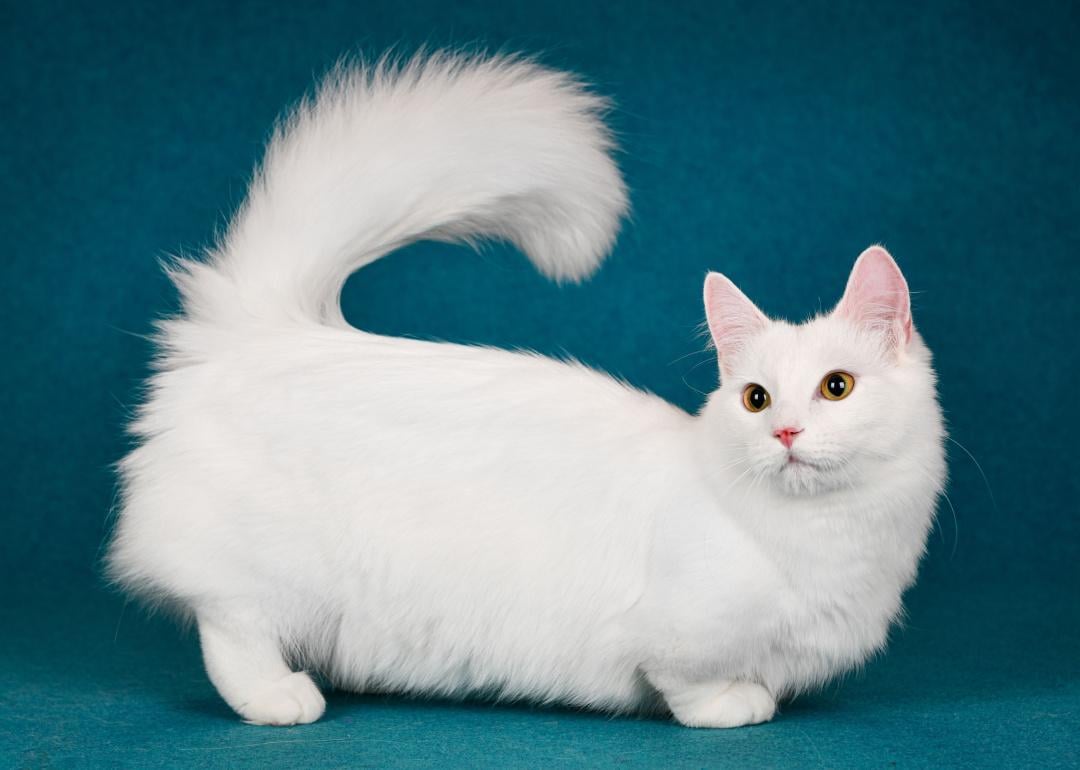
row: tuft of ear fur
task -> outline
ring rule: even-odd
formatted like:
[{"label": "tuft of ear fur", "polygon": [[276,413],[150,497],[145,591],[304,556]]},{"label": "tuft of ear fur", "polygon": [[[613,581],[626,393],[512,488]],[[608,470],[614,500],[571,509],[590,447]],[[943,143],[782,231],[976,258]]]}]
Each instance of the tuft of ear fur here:
[{"label": "tuft of ear fur", "polygon": [[720,273],[711,272],[707,275],[704,287],[704,302],[709,329],[719,357],[722,371],[729,371],[728,363],[733,355],[744,346],[747,339],[763,330],[769,320],[746,295],[729,279]]},{"label": "tuft of ear fur", "polygon": [[903,349],[911,339],[912,323],[909,289],[906,280],[892,256],[881,246],[872,246],[864,251],[856,261],[849,278],[844,295],[834,311],[835,314],[882,335],[891,350]]}]

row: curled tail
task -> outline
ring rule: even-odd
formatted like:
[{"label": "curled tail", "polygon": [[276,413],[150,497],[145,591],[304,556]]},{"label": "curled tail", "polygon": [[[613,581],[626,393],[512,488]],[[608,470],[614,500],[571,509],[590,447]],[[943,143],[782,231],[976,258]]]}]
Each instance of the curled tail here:
[{"label": "curled tail", "polygon": [[338,302],[340,288],[350,273],[401,246],[419,239],[467,241],[490,237],[511,241],[527,254],[540,271],[557,280],[579,280],[591,274],[610,250],[628,203],[625,185],[611,156],[615,145],[601,118],[607,103],[572,77],[517,58],[476,58],[440,54],[415,58],[401,67],[385,61],[373,67],[340,67],[276,129],[247,198],[221,242],[204,261],[181,261],[173,271],[188,319],[217,325],[252,321],[344,324]]}]

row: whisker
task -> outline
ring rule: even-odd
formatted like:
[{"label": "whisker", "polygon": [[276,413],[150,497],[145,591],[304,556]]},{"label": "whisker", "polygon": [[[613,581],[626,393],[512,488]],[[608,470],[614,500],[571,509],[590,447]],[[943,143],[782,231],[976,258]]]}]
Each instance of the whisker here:
[{"label": "whisker", "polygon": [[709,394],[700,390],[697,388],[689,384],[689,383],[686,379],[686,375],[682,375],[681,379],[684,385],[689,389],[703,396],[708,396]]},{"label": "whisker", "polygon": [[671,366],[689,357],[697,355],[709,354],[712,352],[708,350],[696,350],[678,357],[669,363],[668,366]]},{"label": "whisker", "polygon": [[750,465],[737,476],[723,493],[725,497],[746,474],[754,470],[754,466]]},{"label": "whisker", "polygon": [[946,492],[942,490],[941,494],[946,501],[951,511],[954,524],[954,541],[950,556],[950,560],[955,558],[958,548],[959,533],[958,530],[958,518],[955,508],[952,503],[950,498]]},{"label": "whisker", "polygon": [[[939,492],[945,500],[950,509],[953,520],[954,528],[954,539],[953,546],[950,553],[950,560],[954,559],[958,550],[959,532],[957,511],[946,491],[943,489]],[[914,469],[920,472],[929,480],[933,481],[933,478],[927,470],[927,469],[917,463],[913,463]],[[943,544],[946,542],[943,529],[940,531]]]},{"label": "whisker", "polygon": [[976,467],[980,474],[986,488],[993,507],[995,512],[999,511],[991,486],[985,473],[981,465],[971,452],[958,441],[951,437],[945,437],[967,454]]}]

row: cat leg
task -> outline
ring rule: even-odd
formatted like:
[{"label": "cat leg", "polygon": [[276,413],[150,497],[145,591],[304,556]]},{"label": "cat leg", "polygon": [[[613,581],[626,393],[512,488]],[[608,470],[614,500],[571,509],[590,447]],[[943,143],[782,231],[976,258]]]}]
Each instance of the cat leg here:
[{"label": "cat leg", "polygon": [[284,726],[309,723],[318,719],[324,712],[325,700],[312,680],[305,672],[293,672],[285,663],[276,638],[238,615],[225,617],[221,614],[198,614],[198,627],[205,665],[210,679],[224,700],[248,723]]},{"label": "cat leg", "polygon": [[760,684],[748,681],[738,681],[722,679],[692,683],[676,677],[650,675],[649,679],[659,689],[676,720],[687,727],[728,728],[756,724],[771,720],[776,713],[776,702],[770,692]]}]

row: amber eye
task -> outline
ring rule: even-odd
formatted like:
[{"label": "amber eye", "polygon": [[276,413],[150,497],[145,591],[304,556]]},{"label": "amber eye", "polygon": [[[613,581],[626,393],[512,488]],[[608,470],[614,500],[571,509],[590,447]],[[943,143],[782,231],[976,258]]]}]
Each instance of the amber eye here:
[{"label": "amber eye", "polygon": [[828,400],[837,401],[846,398],[852,391],[854,387],[855,381],[854,377],[849,373],[841,371],[835,371],[826,375],[821,382],[820,389],[821,394]]},{"label": "amber eye", "polygon": [[771,399],[767,391],[762,386],[752,383],[745,387],[742,396],[743,403],[746,409],[751,412],[761,412],[770,405]]}]

